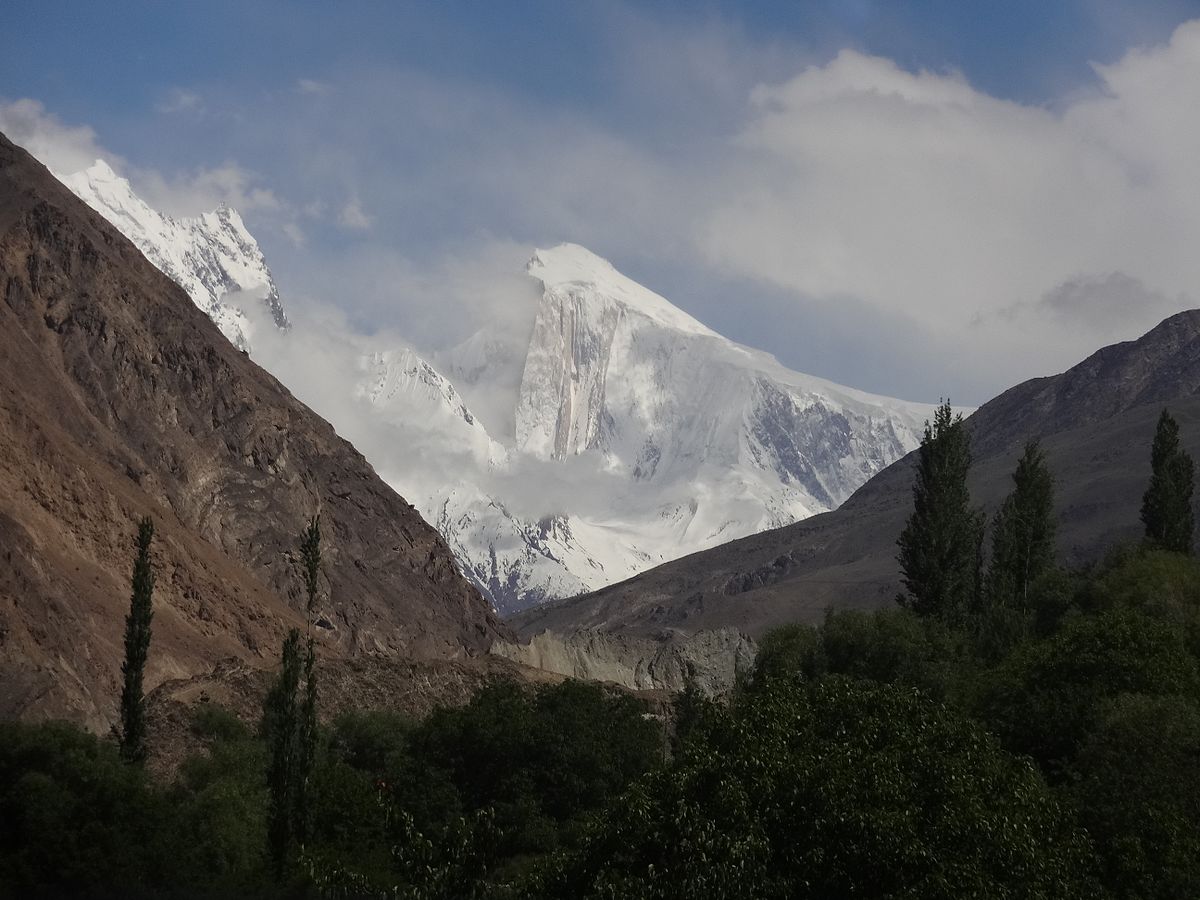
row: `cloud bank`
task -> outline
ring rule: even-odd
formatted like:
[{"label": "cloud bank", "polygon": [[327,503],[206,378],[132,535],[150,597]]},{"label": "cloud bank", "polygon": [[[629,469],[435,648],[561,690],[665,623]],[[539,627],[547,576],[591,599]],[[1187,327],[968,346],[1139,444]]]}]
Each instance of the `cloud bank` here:
[{"label": "cloud bank", "polygon": [[[309,296],[341,309],[348,328],[364,335],[393,330],[427,353],[448,346],[486,326],[519,340],[531,306],[520,268],[534,246],[572,240],[586,245],[721,332],[776,353],[790,367],[868,389],[926,401],[946,393],[967,403],[980,402],[1018,380],[1066,368],[1104,342],[1132,338],[1164,316],[1200,300],[1200,200],[1200,21],[1180,25],[1165,44],[1131,49],[1117,61],[1095,67],[1094,82],[1035,105],[992,96],[955,71],[913,69],[851,48],[817,57],[782,43],[765,44],[718,20],[687,30],[654,28],[632,14],[613,14],[608,90],[627,99],[623,114],[520,95],[480,81],[439,79],[392,65],[348,60],[288,79],[259,95],[207,86],[203,122],[175,111],[165,142],[203,140],[220,147],[205,168],[140,168],[102,149],[92,128],[64,125],[31,100],[0,105],[0,128],[62,172],[81,167],[100,154],[117,163],[151,201],[177,212],[228,201],[241,207],[264,246],[285,298]],[[183,86],[167,98],[200,96]]]}]

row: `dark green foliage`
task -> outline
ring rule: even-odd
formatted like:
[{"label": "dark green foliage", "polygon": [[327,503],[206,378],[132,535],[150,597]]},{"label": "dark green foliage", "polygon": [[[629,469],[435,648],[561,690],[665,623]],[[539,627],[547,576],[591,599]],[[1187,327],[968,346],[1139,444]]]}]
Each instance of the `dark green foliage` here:
[{"label": "dark green foliage", "polygon": [[197,708],[192,728],[209,739],[207,751],[186,759],[168,796],[176,813],[169,883],[172,888],[202,885],[211,896],[240,896],[265,894],[273,876],[264,838],[268,829],[269,798],[264,775],[267,764],[267,750],[234,715],[211,703]]},{"label": "dark green foliage", "polygon": [[165,804],[155,795],[140,767],[125,765],[115,745],[63,724],[29,725],[0,722],[0,897],[56,896],[144,896],[160,876],[162,824],[166,814]]},{"label": "dark green foliage", "polygon": [[301,573],[305,584],[307,613],[311,616],[319,590],[319,579],[322,563],[320,516],[313,516],[303,533],[299,544]]},{"label": "dark green foliage", "polygon": [[507,852],[541,852],[570,837],[561,827],[584,813],[598,809],[661,758],[662,740],[658,726],[644,718],[644,704],[628,695],[572,680],[531,692],[512,682],[498,682],[483,689],[465,708],[436,711],[413,735],[413,744],[419,755],[442,770],[458,788],[465,809],[494,808],[497,824],[505,834]]},{"label": "dark green foliage", "polygon": [[298,697],[300,687],[302,667],[307,667],[307,659],[302,662],[299,631],[293,628],[284,641],[280,672],[264,702],[261,730],[268,748],[267,781],[270,799],[268,842],[276,872],[281,876],[304,836],[306,801],[304,794],[309,774],[307,767],[310,758],[302,714],[302,705]]},{"label": "dark green foliage", "polygon": [[966,651],[962,637],[938,620],[923,618],[908,610],[898,609],[867,613],[858,611],[830,612],[820,629],[797,625],[784,626],[768,633],[761,644],[756,664],[754,683],[755,687],[781,677],[799,677],[810,680],[831,674],[844,675],[919,688],[935,699],[946,698],[959,679],[959,668]]},{"label": "dark green foliage", "polygon": [[[1051,572],[1029,589],[1035,626],[996,659],[979,655],[976,628],[902,610],[830,614],[819,628],[788,626],[764,638],[755,675],[732,697],[715,702],[692,688],[675,699],[671,742],[645,704],[623,692],[572,682],[538,688],[497,682],[460,709],[438,710],[419,723],[390,713],[345,713],[303,750],[307,646],[292,632],[257,735],[212,703],[197,706],[190,729],[204,750],[183,763],[172,785],[154,784],[138,766],[122,765],[116,746],[63,726],[0,725],[0,896],[541,898],[546,897],[1032,897],[1167,898],[1200,896],[1200,560],[1152,546],[1121,547],[1088,573]],[[295,780],[307,752],[312,756],[308,777]]]},{"label": "dark green foliage", "polygon": [[788,624],[772,629],[762,639],[758,648],[752,685],[757,686],[778,678],[790,679],[798,676],[810,678],[825,671],[821,634],[816,628],[802,624]]},{"label": "dark green foliage", "polygon": [[704,693],[693,681],[688,681],[684,690],[676,696],[672,705],[672,727],[670,745],[672,754],[678,755],[686,742],[707,734],[722,715],[721,706]]},{"label": "dark green foliage", "polygon": [[1192,553],[1194,522],[1192,503],[1194,469],[1192,457],[1181,447],[1178,424],[1165,408],[1160,415],[1152,447],[1152,478],[1143,498],[1141,516],[1148,539],[1167,550],[1188,554]]},{"label": "dark green foliage", "polygon": [[1058,633],[1043,641],[1022,647],[1003,665],[981,701],[982,714],[1013,751],[1030,755],[1054,772],[1060,771],[1076,753],[1094,725],[1102,703],[1127,692],[1154,695],[1181,694],[1193,699],[1200,695],[1200,672],[1180,630],[1136,611],[1118,608],[1098,615],[1069,619]]},{"label": "dark green foliage", "polygon": [[1031,590],[1037,582],[1048,574],[1054,564],[1054,542],[1055,536],[1053,479],[1038,441],[1030,441],[1026,446],[1013,474],[1014,490],[1003,503],[994,520],[992,534],[992,554],[986,581],[988,601],[995,607],[1025,612],[1031,608]]},{"label": "dark green foliage", "polygon": [[123,686],[121,698],[121,720],[120,743],[122,756],[132,762],[143,762],[147,752],[143,685],[145,668],[151,639],[152,599],[155,578],[150,557],[150,547],[153,539],[154,529],[152,521],[147,517],[140,520],[136,545],[137,552],[133,569],[130,608],[126,618],[124,641],[124,660],[122,664]]},{"label": "dark green foliage", "polygon": [[217,741],[244,741],[250,737],[249,729],[229,710],[215,703],[202,702],[192,712],[191,731],[201,738]]},{"label": "dark green foliage", "polygon": [[561,897],[920,897],[1011,896],[1056,898],[1091,895],[1080,877],[1088,862],[1087,847],[1033,768],[1008,756],[977,725],[907,689],[831,677],[814,683],[776,679],[741,705],[709,743],[691,743],[677,765],[643,781],[619,808],[610,811],[585,847],[547,878],[547,892]]},{"label": "dark green foliage", "polygon": [[1181,697],[1153,697],[1128,693],[1104,705],[1097,718],[1097,724],[1074,764],[1074,779],[1067,792],[1080,810],[1081,821],[1095,840],[1106,863],[1103,881],[1115,897],[1145,900],[1200,896],[1200,755],[1200,707]]},{"label": "dark green foliage", "polygon": [[979,595],[982,515],[971,507],[967,478],[971,463],[970,439],[961,415],[952,415],[949,402],[938,407],[932,423],[927,422],[919,454],[918,467],[913,488],[914,508],[898,541],[900,563],[906,592],[898,598],[900,603],[921,615],[936,617],[951,623],[961,623]]}]

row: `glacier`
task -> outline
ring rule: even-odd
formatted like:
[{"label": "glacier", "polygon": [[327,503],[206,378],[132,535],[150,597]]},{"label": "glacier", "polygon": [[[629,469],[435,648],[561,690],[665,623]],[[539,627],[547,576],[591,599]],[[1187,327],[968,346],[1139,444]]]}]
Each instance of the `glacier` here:
[{"label": "glacier", "polygon": [[[387,481],[443,535],[465,574],[505,614],[619,581],[667,560],[835,508],[873,475],[918,445],[931,406],[873,395],[789,370],[768,354],[730,341],[580,245],[564,244],[533,252],[525,271],[538,287],[521,339],[501,337],[485,329],[458,345],[421,352],[395,339],[355,339],[344,392],[302,398],[359,446]],[[273,322],[277,346],[297,357],[305,351],[289,344],[289,320],[262,252],[235,209],[224,207],[193,218],[171,218],[151,208],[104,161],[59,179],[134,242],[153,264],[182,286],[234,344],[256,356],[254,327]],[[486,390],[493,422],[490,430],[471,407]],[[497,385],[505,385],[499,423],[493,408]],[[266,365],[284,380],[277,357]],[[371,428],[360,425],[364,409]]]}]

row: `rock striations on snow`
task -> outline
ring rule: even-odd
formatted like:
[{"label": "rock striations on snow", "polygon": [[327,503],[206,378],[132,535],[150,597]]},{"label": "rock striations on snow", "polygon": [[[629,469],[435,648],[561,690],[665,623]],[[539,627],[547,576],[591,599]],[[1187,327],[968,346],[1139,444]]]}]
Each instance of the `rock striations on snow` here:
[{"label": "rock striations on snow", "polygon": [[[325,654],[452,657],[481,652],[508,633],[475,588],[462,578],[445,543],[344,439],[228,341],[188,295],[113,227],[69,192],[29,155],[0,136],[0,536],[0,715],[66,716],[100,729],[112,722],[118,693],[123,618],[127,608],[132,536],[140,516],[156,521],[154,638],[146,686],[203,672],[224,657],[265,665],[276,659],[285,629],[302,625],[300,586],[291,554],[307,517],[321,514],[327,556],[315,629]],[[237,218],[218,213],[211,226],[239,238]]]}]

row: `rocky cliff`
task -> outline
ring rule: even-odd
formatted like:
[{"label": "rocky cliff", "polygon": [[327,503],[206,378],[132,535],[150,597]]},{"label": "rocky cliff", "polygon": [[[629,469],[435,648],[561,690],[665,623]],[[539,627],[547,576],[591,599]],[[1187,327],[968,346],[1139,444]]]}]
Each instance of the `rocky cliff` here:
[{"label": "rocky cliff", "polygon": [[290,555],[306,518],[319,512],[326,538],[326,567],[317,629],[325,653],[452,657],[481,652],[506,632],[477,591],[462,578],[444,542],[347,442],[226,339],[184,291],[22,150],[0,136],[0,558],[0,715],[68,716],[102,729],[114,716],[134,524],[144,514],[155,519],[156,609],[148,685],[199,673],[226,656],[263,664],[276,658],[284,629],[301,623],[299,584]]}]

